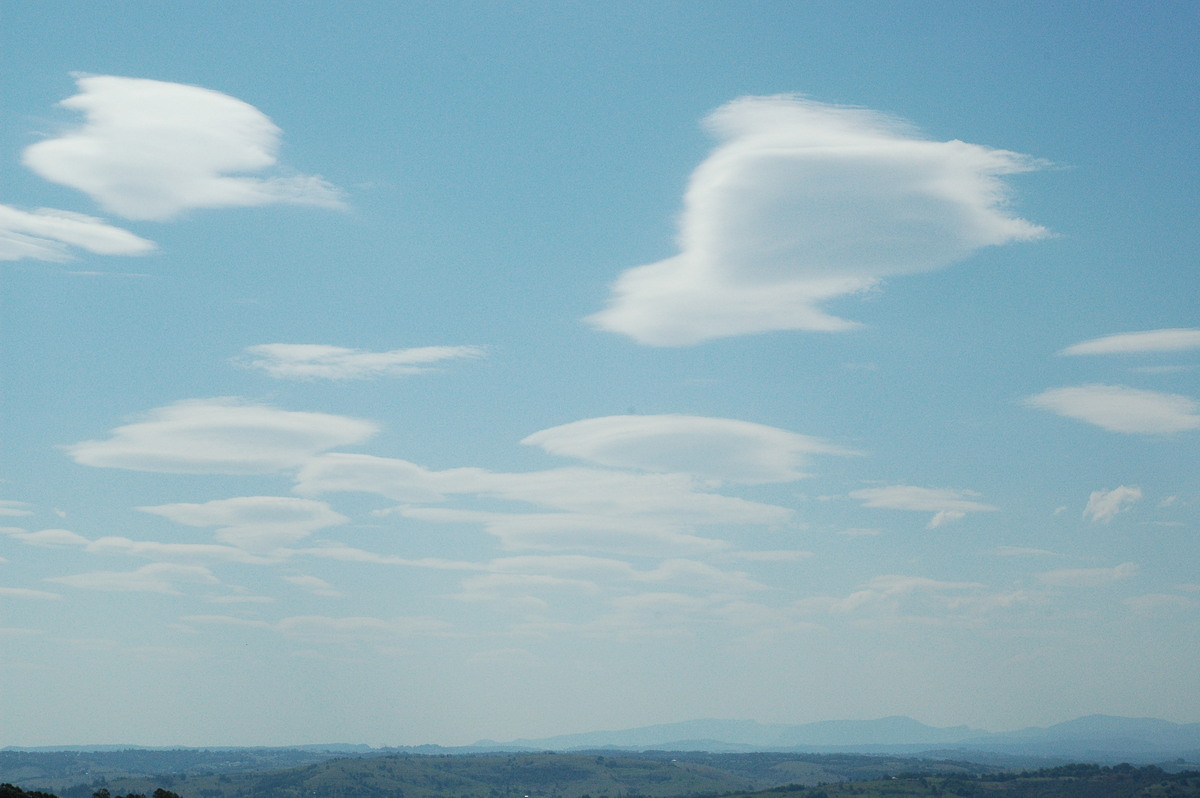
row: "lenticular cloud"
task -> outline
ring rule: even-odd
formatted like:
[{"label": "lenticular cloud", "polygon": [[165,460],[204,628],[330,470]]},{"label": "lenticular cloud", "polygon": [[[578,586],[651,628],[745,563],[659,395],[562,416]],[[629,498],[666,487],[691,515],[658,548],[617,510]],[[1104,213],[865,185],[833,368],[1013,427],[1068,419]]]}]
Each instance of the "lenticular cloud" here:
[{"label": "lenticular cloud", "polygon": [[707,127],[724,142],[693,172],[684,200],[676,257],[626,271],[617,281],[610,307],[588,318],[589,323],[651,345],[680,346],[714,338],[785,329],[836,331],[857,326],[820,309],[821,302],[871,288],[886,276],[929,271],[960,260],[981,247],[1044,237],[1046,230],[1005,212],[1007,189],[1000,176],[1035,169],[1037,162],[1023,155],[958,141],[939,142],[920,139],[905,123],[872,111],[827,105],[792,96],[742,98],[719,109],[707,119]]},{"label": "lenticular cloud", "polygon": [[281,131],[268,117],[250,104],[213,90],[183,84],[113,76],[84,76],[77,78],[79,93],[59,103],[64,107],[85,114],[84,124],[58,137],[33,144],[24,151],[23,163],[43,178],[86,192],[106,210],[129,219],[167,220],[188,209],[292,203],[336,207],[342,204],[340,191],[317,176],[304,175],[253,177],[244,173],[258,173],[275,165]]}]

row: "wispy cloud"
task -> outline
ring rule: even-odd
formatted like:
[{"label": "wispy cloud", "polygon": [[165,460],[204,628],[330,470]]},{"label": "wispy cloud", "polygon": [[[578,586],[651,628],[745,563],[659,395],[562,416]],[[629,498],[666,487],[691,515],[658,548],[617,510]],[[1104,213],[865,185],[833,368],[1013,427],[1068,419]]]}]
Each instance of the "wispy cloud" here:
[{"label": "wispy cloud", "polygon": [[131,219],[167,220],[189,209],[292,203],[336,208],[343,205],[341,191],[319,177],[299,174],[250,177],[246,173],[260,173],[275,166],[281,132],[267,116],[249,104],[219,92],[195,86],[137,78],[83,75],[76,78],[79,93],[60,102],[61,107],[84,114],[83,124],[55,138],[33,144],[24,151],[23,164],[47,180],[83,191],[109,212]]},{"label": "wispy cloud", "polygon": [[1038,575],[1038,579],[1044,584],[1054,587],[1077,587],[1081,588],[1102,587],[1126,579],[1136,574],[1138,570],[1137,564],[1128,562],[1111,568],[1073,569],[1064,569],[1045,572]]},{"label": "wispy cloud", "polygon": [[195,527],[218,527],[215,533],[216,538],[224,543],[253,552],[265,554],[308,537],[313,531],[346,523],[350,519],[332,510],[325,502],[287,497],[258,496],[212,501],[200,504],[185,503],[140,507],[141,511],[165,517],[177,523]]},{"label": "wispy cloud", "polygon": [[1051,411],[1060,415],[1093,424],[1109,431],[1130,434],[1167,434],[1200,429],[1200,407],[1195,400],[1187,396],[1142,390],[1120,385],[1090,384],[1050,390],[1024,400],[1028,406]]},{"label": "wispy cloud", "polygon": [[325,345],[272,343],[248,347],[243,357],[235,361],[246,367],[262,370],[274,378],[302,380],[322,379],[337,380],[354,380],[390,376],[406,376],[429,371],[434,364],[450,360],[485,357],[486,349],[474,346],[431,346],[376,352]]},{"label": "wispy cloud", "polygon": [[63,447],[77,463],[92,466],[167,473],[249,474],[270,473],[299,466],[316,454],[333,447],[361,442],[377,432],[375,424],[363,420],[320,413],[284,411],[267,405],[252,404],[229,398],[184,401],[150,411],[143,420],[113,429],[108,439],[87,441]]},{"label": "wispy cloud", "polygon": [[157,249],[155,244],[128,231],[108,224],[94,217],[60,210],[41,208],[31,212],[0,204],[0,260],[16,260],[27,259],[55,262],[67,261],[73,258],[72,247],[95,254],[135,256],[149,253]]},{"label": "wispy cloud", "polygon": [[13,500],[0,500],[0,516],[25,516],[32,515],[33,511],[27,508],[30,506],[27,503]]},{"label": "wispy cloud", "polygon": [[679,225],[679,255],[627,271],[618,279],[610,306],[587,320],[599,328],[628,335],[642,343],[663,346],[689,345],[708,339],[776,330],[839,331],[857,326],[820,309],[822,302],[870,289],[887,276],[930,271],[960,260],[982,247],[1043,237],[1047,231],[1007,212],[1003,176],[1036,168],[1037,162],[1019,154],[958,141],[939,142],[923,139],[903,121],[869,110],[828,105],[795,96],[745,97],[721,107],[705,123],[722,142],[691,176]]},{"label": "wispy cloud", "polygon": [[4,599],[8,598],[15,599],[48,600],[62,600],[62,595],[51,592],[24,588],[0,587],[0,599]]},{"label": "wispy cloud", "polygon": [[853,490],[848,496],[861,500],[866,507],[906,510],[935,513],[926,527],[932,529],[962,518],[968,513],[995,511],[997,507],[974,500],[980,495],[973,491],[918,487],[901,485]]},{"label": "wispy cloud", "polygon": [[806,475],[797,470],[812,454],[851,454],[819,439],[772,427],[739,420],[681,415],[629,415],[587,419],[540,431],[524,439],[521,443],[537,446],[552,454],[574,457],[601,465],[655,472],[689,473],[705,479],[749,484],[794,481]]},{"label": "wispy cloud", "polygon": [[1143,353],[1180,351],[1200,348],[1200,329],[1190,328],[1173,328],[1136,332],[1121,333],[1084,341],[1063,349],[1059,354],[1070,355],[1138,354]]},{"label": "wispy cloud", "polygon": [[143,592],[173,594],[180,593],[179,586],[185,584],[215,585],[220,583],[209,569],[201,566],[164,563],[153,563],[130,572],[101,571],[51,578],[45,581],[68,585],[76,588],[109,592]]},{"label": "wispy cloud", "polygon": [[1125,511],[1142,498],[1143,494],[1139,487],[1120,486],[1114,489],[1097,491],[1091,493],[1083,515],[1085,519],[1100,523],[1108,523],[1118,514]]}]

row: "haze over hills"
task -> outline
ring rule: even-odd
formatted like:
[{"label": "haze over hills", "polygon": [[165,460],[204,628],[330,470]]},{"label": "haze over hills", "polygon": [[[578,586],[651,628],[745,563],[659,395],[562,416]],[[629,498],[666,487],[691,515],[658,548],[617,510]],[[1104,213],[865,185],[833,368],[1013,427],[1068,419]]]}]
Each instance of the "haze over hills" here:
[{"label": "haze over hills", "polygon": [[901,715],[872,720],[825,721],[796,725],[758,723],[753,721],[700,720],[650,726],[626,730],[590,732],[537,739],[520,739],[504,744],[481,740],[475,747],[497,749],[577,750],[601,748],[728,751],[828,751],[911,753],[930,750],[980,751],[1027,756],[1061,757],[1103,761],[1125,759],[1143,761],[1180,758],[1191,761],[1200,760],[1200,723],[1181,724],[1159,719],[1092,715],[1047,727],[1031,727],[1011,732],[993,733],[964,726],[934,727]]}]

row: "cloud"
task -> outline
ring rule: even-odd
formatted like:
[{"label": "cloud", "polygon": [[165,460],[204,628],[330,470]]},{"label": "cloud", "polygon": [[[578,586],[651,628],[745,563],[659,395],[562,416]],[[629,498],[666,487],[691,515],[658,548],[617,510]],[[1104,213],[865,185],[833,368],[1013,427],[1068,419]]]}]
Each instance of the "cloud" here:
[{"label": "cloud", "polygon": [[586,319],[595,326],[657,346],[683,346],[714,338],[778,330],[840,331],[857,325],[823,312],[821,302],[871,289],[887,276],[932,271],[964,258],[981,247],[1043,237],[1047,231],[1006,212],[1008,190],[1000,177],[1037,168],[1037,162],[1023,155],[957,141],[939,142],[922,139],[904,122],[870,110],[827,105],[796,96],[745,97],[725,105],[708,117],[706,125],[722,142],[691,176],[679,225],[679,255],[627,271],[618,279],[610,307]]},{"label": "cloud", "polygon": [[935,513],[926,528],[932,529],[962,518],[968,513],[994,511],[998,508],[974,500],[979,494],[973,491],[929,488],[898,485],[852,491],[848,496],[861,500],[866,507],[906,510]]},{"label": "cloud", "polygon": [[1180,351],[1200,348],[1200,329],[1188,328],[1174,328],[1115,334],[1081,342],[1063,349],[1059,354],[1070,355],[1138,354],[1143,353]]},{"label": "cloud", "polygon": [[1028,556],[1060,556],[1053,551],[1036,548],[1005,546],[999,546],[990,550],[988,553],[997,556],[1009,557]]},{"label": "cloud", "polygon": [[76,78],[79,93],[60,102],[61,107],[84,114],[84,124],[57,137],[33,144],[24,151],[23,164],[45,179],[83,191],[109,212],[131,219],[167,220],[191,208],[216,208],[288,203],[335,208],[343,206],[342,192],[319,177],[304,175],[246,176],[275,167],[281,132],[266,115],[249,104],[216,91],[189,85],[128,77],[83,75]]},{"label": "cloud", "polygon": [[403,517],[438,523],[480,523],[486,532],[499,539],[504,547],[511,550],[612,552],[637,556],[662,556],[712,553],[729,547],[724,541],[690,534],[683,526],[660,520],[563,512],[549,513],[503,513],[441,508],[414,508],[398,510]]},{"label": "cloud", "polygon": [[388,638],[411,636],[417,634],[444,633],[451,627],[446,622],[428,617],[404,617],[389,619],[364,616],[335,617],[314,615],[288,617],[272,622],[230,616],[210,615],[192,615],[180,619],[189,623],[211,626],[237,626],[254,629],[270,630],[303,642],[335,644],[377,641]]},{"label": "cloud", "polygon": [[1055,587],[1101,587],[1131,577],[1138,571],[1138,566],[1134,563],[1128,562],[1111,568],[1075,569],[1065,569],[1046,572],[1038,574],[1038,579],[1044,584]]},{"label": "cloud", "polygon": [[333,491],[357,491],[375,493],[400,501],[425,503],[442,501],[453,495],[470,495],[528,503],[584,515],[598,515],[625,518],[641,516],[683,524],[749,523],[754,524],[782,523],[792,515],[789,509],[699,490],[692,476],[685,474],[637,474],[602,469],[573,467],[522,473],[491,472],[477,468],[456,468],[436,472],[406,461],[363,455],[332,453],[313,458],[299,471],[296,491],[304,496]]},{"label": "cloud", "polygon": [[324,345],[288,344],[277,343],[252,346],[244,350],[247,356],[238,362],[245,367],[259,369],[276,378],[304,380],[317,379],[345,380],[418,374],[429,370],[430,365],[446,360],[483,357],[487,352],[482,348],[473,346],[433,346],[375,352]]},{"label": "cloud", "polygon": [[303,539],[316,530],[346,523],[350,519],[333,511],[326,503],[307,499],[262,496],[264,497],[242,497],[199,504],[184,503],[136,508],[142,511],[162,516],[180,524],[196,527],[219,527],[215,533],[216,539],[235,547],[257,553],[268,553]]},{"label": "cloud", "polygon": [[1109,431],[1130,434],[1165,434],[1200,429],[1200,405],[1188,396],[1147,391],[1119,385],[1089,384],[1079,386],[1054,389],[1026,399],[1025,404],[1098,426]]},{"label": "cloud", "polygon": [[307,591],[315,595],[329,597],[340,597],[343,595],[329,583],[324,580],[314,576],[308,575],[294,575],[283,577],[284,581],[294,586]]},{"label": "cloud", "polygon": [[145,592],[169,594],[176,594],[180,592],[176,587],[180,584],[219,584],[219,580],[206,568],[200,566],[163,563],[153,563],[131,572],[119,572],[105,571],[50,578],[45,581],[63,584],[77,588],[110,592]]},{"label": "cloud", "polygon": [[1096,491],[1091,493],[1086,507],[1083,513],[1083,517],[1097,523],[1108,523],[1118,514],[1127,510],[1144,496],[1141,489],[1137,487],[1121,486],[1112,490],[1104,491]]},{"label": "cloud", "polygon": [[62,600],[62,595],[46,591],[22,588],[0,587],[0,599],[8,598],[42,600]]},{"label": "cloud", "polygon": [[97,218],[61,210],[42,208],[29,212],[6,205],[0,205],[0,261],[28,259],[55,262],[67,261],[73,257],[72,246],[94,254],[135,256],[147,254],[157,249],[155,244],[126,230],[109,225]]},{"label": "cloud", "polygon": [[28,532],[22,529],[7,528],[0,531],[25,544],[42,547],[58,547],[84,545],[89,541],[76,533],[62,529],[46,529],[35,532]]},{"label": "cloud", "polygon": [[655,472],[689,473],[705,479],[750,484],[794,481],[806,475],[796,470],[810,454],[846,454],[850,453],[818,439],[767,426],[739,420],[681,415],[629,415],[586,419],[540,431],[525,438],[521,443],[538,446],[551,454],[574,457],[601,465]]},{"label": "cloud", "polygon": [[0,500],[0,516],[8,516],[12,517],[19,516],[28,516],[33,514],[32,510],[27,509],[29,503],[11,500]]},{"label": "cloud", "polygon": [[228,398],[183,401],[150,411],[145,419],[113,430],[108,440],[81,442],[64,448],[77,463],[91,466],[157,472],[203,474],[262,474],[298,467],[321,451],[337,446],[361,442],[377,432],[376,425],[362,420],[319,413],[285,411],[267,405],[251,404]]}]

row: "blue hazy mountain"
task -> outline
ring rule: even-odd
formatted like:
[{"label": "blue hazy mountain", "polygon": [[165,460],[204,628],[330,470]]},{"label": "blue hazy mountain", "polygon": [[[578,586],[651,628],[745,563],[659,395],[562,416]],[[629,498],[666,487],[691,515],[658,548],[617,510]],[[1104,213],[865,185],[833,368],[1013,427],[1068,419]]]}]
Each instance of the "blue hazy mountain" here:
[{"label": "blue hazy mountain", "polygon": [[717,752],[778,751],[913,753],[936,750],[939,754],[976,751],[1027,756],[1081,758],[1090,761],[1126,760],[1147,762],[1181,758],[1193,762],[1200,761],[1200,723],[1180,724],[1158,719],[1093,715],[1046,727],[1031,727],[1012,732],[992,733],[964,726],[934,727],[900,715],[873,720],[827,721],[795,725],[709,719],[657,725],[617,731],[599,731],[535,739],[518,739],[504,745],[485,740],[475,745],[482,747],[547,750],[617,749],[704,750]]}]

